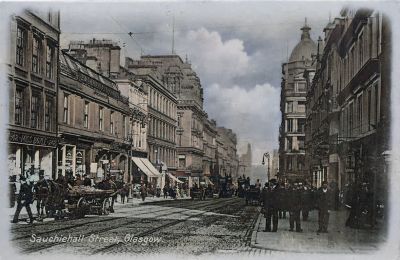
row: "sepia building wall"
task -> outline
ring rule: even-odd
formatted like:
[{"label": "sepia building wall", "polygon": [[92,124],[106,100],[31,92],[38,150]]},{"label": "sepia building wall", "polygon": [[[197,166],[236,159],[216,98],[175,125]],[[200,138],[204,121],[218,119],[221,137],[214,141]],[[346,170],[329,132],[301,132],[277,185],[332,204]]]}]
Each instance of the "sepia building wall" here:
[{"label": "sepia building wall", "polygon": [[147,138],[149,158],[152,163],[157,165],[158,167],[162,165],[167,168],[170,173],[175,173],[177,169],[176,135],[177,119],[177,101],[176,97],[162,81],[162,76],[157,70],[157,65],[151,62],[140,60],[137,61],[127,58],[125,67],[135,75],[135,79],[143,82],[145,90],[148,94],[148,127]]},{"label": "sepia building wall", "polygon": [[216,141],[217,131],[216,121],[214,120],[210,120],[206,117],[204,122],[203,133],[203,149],[204,153],[203,162],[203,175],[206,176],[211,176],[215,177],[216,175],[216,161],[217,145]]},{"label": "sepia building wall", "polygon": [[301,28],[302,32],[300,41],[293,50],[287,63],[282,64],[281,102],[280,106],[282,117],[279,136],[279,178],[285,180],[308,179],[308,170],[306,169],[305,150],[305,133],[306,111],[306,78],[304,78],[304,71],[313,67],[312,57],[317,53],[317,46],[311,38],[309,31],[312,29],[306,24]]},{"label": "sepia building wall", "polygon": [[128,151],[132,148],[128,136],[131,115],[128,98],[122,96],[115,82],[105,77],[81,63],[65,52],[60,52],[60,82],[58,96],[58,128],[59,142],[57,156],[58,160],[57,169],[58,173],[64,175],[68,173],[77,174],[88,174],[93,178],[102,179],[109,173],[126,177],[128,170]]},{"label": "sepia building wall", "polygon": [[322,131],[324,135],[320,138],[326,141],[311,140],[308,150],[311,156],[315,158],[315,154],[324,155],[323,164],[327,168],[322,173],[318,172],[318,162],[311,161],[311,172],[315,185],[319,186],[323,180],[337,182],[340,189],[350,183],[368,183],[379,199],[385,199],[387,183],[385,155],[390,150],[389,141],[390,119],[390,57],[391,46],[390,41],[390,28],[386,17],[381,13],[366,9],[343,9],[340,17],[329,23],[325,29],[324,49],[318,55],[316,72],[309,91],[309,101],[307,107],[309,117],[307,125],[309,129],[310,138],[316,136]]},{"label": "sepia building wall", "polygon": [[59,12],[41,11],[29,9],[12,16],[10,24],[10,37],[9,68],[8,72],[10,100],[9,105],[9,142],[8,163],[10,175],[20,175],[28,172],[38,174],[39,170],[44,170],[45,175],[55,178],[55,173],[57,138],[57,131],[56,116],[57,100],[58,52],[60,29]]},{"label": "sepia building wall", "polygon": [[218,171],[220,176],[231,176],[234,181],[238,178],[239,158],[237,154],[237,138],[235,133],[230,129],[223,127],[217,127],[217,147],[218,155],[217,164]]}]

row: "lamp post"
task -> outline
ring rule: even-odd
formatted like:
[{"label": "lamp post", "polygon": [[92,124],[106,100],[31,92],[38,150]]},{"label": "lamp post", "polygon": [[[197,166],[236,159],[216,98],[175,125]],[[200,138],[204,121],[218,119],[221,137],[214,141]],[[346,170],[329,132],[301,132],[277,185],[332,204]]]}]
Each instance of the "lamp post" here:
[{"label": "lamp post", "polygon": [[262,165],[265,165],[265,158],[269,159],[267,161],[267,180],[269,183],[270,177],[269,164],[270,158],[270,154],[267,152],[263,154],[262,163]]}]

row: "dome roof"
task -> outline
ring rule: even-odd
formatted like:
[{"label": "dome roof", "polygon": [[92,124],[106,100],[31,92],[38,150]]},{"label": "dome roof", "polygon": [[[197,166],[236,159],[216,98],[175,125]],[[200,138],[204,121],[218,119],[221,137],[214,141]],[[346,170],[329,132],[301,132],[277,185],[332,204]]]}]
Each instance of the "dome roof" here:
[{"label": "dome roof", "polygon": [[310,38],[310,33],[308,32],[312,29],[306,24],[301,28],[302,32],[301,37],[301,41],[296,45],[292,52],[290,56],[289,62],[299,61],[309,59],[311,59],[312,54],[316,54],[317,52],[317,46],[314,41]]}]

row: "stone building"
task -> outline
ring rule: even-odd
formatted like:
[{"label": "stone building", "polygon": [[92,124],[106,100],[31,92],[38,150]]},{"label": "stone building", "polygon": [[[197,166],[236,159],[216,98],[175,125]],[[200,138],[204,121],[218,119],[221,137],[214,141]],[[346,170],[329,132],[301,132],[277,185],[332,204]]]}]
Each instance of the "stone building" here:
[{"label": "stone building", "polygon": [[219,176],[231,176],[234,181],[238,178],[239,158],[237,154],[237,147],[236,149],[237,141],[237,137],[235,133],[230,129],[223,127],[217,127],[217,167]]},{"label": "stone building", "polygon": [[277,179],[279,175],[279,153],[277,149],[274,149],[271,155],[271,179]]},{"label": "stone building", "polygon": [[106,77],[113,79],[117,78],[120,72],[120,46],[111,40],[104,39],[100,40],[94,38],[88,42],[82,41],[71,41],[69,45],[68,53],[89,67]]},{"label": "stone building", "polygon": [[[385,199],[387,186],[387,165],[385,161],[385,156],[391,148],[389,144],[390,122],[390,70],[391,36],[387,17],[376,11],[364,9],[355,10],[349,9],[342,9],[341,17],[336,19],[325,28],[325,47],[318,60],[317,70],[310,89],[310,108],[316,98],[320,97],[325,100],[325,136],[327,141],[322,146],[314,145],[310,147],[310,153],[318,153],[321,149],[328,159],[327,170],[322,179],[337,182],[340,188],[349,183],[369,183],[370,187],[379,198],[375,197],[373,199]],[[315,133],[314,123],[318,127],[316,119],[310,118],[311,134]],[[323,95],[315,94],[324,91]],[[313,176],[319,182],[319,177]]]},{"label": "stone building", "polygon": [[251,145],[252,144],[248,143],[246,153],[240,155],[239,160],[238,175],[241,176],[246,175],[244,176],[249,177],[251,173],[252,161],[252,154]]},{"label": "stone building", "polygon": [[312,61],[312,56],[316,54],[317,50],[317,46],[310,37],[310,32],[311,28],[306,24],[301,28],[302,32],[300,41],[293,50],[288,61],[282,65],[281,101],[280,108],[282,115],[279,138],[279,179],[285,180],[308,179],[308,172],[305,167],[305,132],[306,110],[306,80],[303,75],[305,70],[313,66]]},{"label": "stone building", "polygon": [[138,66],[147,66],[152,68],[158,72],[161,76],[162,82],[165,86],[177,99],[177,110],[174,110],[177,121],[176,134],[176,150],[177,168],[175,175],[183,180],[186,180],[190,186],[193,181],[198,182],[202,179],[204,171],[203,156],[204,158],[203,135],[203,125],[206,114],[203,110],[203,91],[200,80],[188,62],[184,62],[178,55],[158,55],[156,56],[142,56],[140,61],[137,61]]},{"label": "stone building", "polygon": [[176,135],[177,119],[177,101],[176,96],[172,93],[171,88],[162,82],[163,76],[158,70],[158,64],[154,62],[142,60],[133,60],[127,57],[125,67],[135,75],[135,79],[143,83],[148,95],[148,133],[147,138],[149,159],[157,168],[165,173],[175,173],[177,169]]},{"label": "stone building", "polygon": [[[93,39],[88,42],[80,41],[71,41],[67,52],[77,59],[102,75],[115,81],[119,90],[123,96],[127,97],[129,101],[129,108],[132,115],[129,120],[129,129],[128,138],[131,143],[130,157],[135,163],[129,162],[128,168],[130,173],[127,177],[137,183],[144,181],[153,181],[160,176],[159,172],[154,167],[147,158],[153,156],[153,142],[148,146],[147,138],[150,124],[154,117],[148,117],[149,93],[149,88],[151,88],[148,82],[152,82],[151,77],[147,77],[147,72],[143,69],[135,71],[135,73],[120,65],[120,48],[117,43],[107,39],[99,40]],[[166,162],[172,158],[167,158],[171,152],[168,148],[160,147],[160,153],[161,159]],[[151,149],[150,153],[148,153],[148,149]]]},{"label": "stone building", "polygon": [[215,173],[216,165],[216,161],[217,145],[216,141],[217,131],[216,121],[214,120],[210,120],[207,118],[205,118],[203,130],[203,149],[204,153],[203,162],[203,175],[207,177],[208,178],[213,177],[210,179],[215,179],[216,171]]},{"label": "stone building", "polygon": [[94,178],[103,179],[107,173],[122,175],[126,180],[128,169],[128,153],[131,149],[131,144],[129,139],[130,121],[132,116],[128,98],[121,95],[115,82],[107,78],[86,66],[62,50],[60,54],[60,81],[58,95],[58,131],[59,141],[57,157],[58,161],[57,169],[58,173],[64,175],[69,172],[73,174],[87,174]]},{"label": "stone building", "polygon": [[10,46],[8,75],[10,96],[9,101],[9,147],[8,156],[9,174],[14,175],[24,174],[28,171],[36,173],[43,169],[46,175],[54,178],[56,173],[57,124],[56,119],[57,98],[58,52],[60,29],[60,18],[58,12],[41,12],[29,10],[25,10],[11,17],[10,28],[10,36],[11,42]]}]

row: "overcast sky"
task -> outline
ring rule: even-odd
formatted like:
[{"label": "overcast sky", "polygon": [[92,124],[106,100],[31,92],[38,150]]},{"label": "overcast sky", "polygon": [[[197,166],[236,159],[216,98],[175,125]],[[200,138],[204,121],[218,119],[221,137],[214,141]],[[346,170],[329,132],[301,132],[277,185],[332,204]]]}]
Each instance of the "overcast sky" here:
[{"label": "overcast sky", "polygon": [[[333,2],[326,3],[310,2],[207,2],[143,3],[137,2],[124,4],[110,3],[65,4],[56,6],[61,10],[61,44],[64,48],[70,40],[87,40],[93,38],[104,39],[112,39],[120,43],[123,56],[139,58],[141,54],[155,55],[160,54],[170,54],[172,50],[172,23],[175,16],[175,52],[184,59],[187,57],[200,78],[204,91],[205,109],[210,118],[216,119],[218,125],[230,128],[237,133],[239,141],[239,153],[243,152],[247,142],[251,143],[253,148],[253,164],[260,164],[263,153],[278,148],[278,130],[280,122],[280,95],[281,65],[287,58],[293,48],[300,40],[300,30],[306,17],[311,30],[311,37],[316,41],[330,17],[338,16],[343,3]],[[133,38],[129,37],[128,32],[133,32]]]}]

